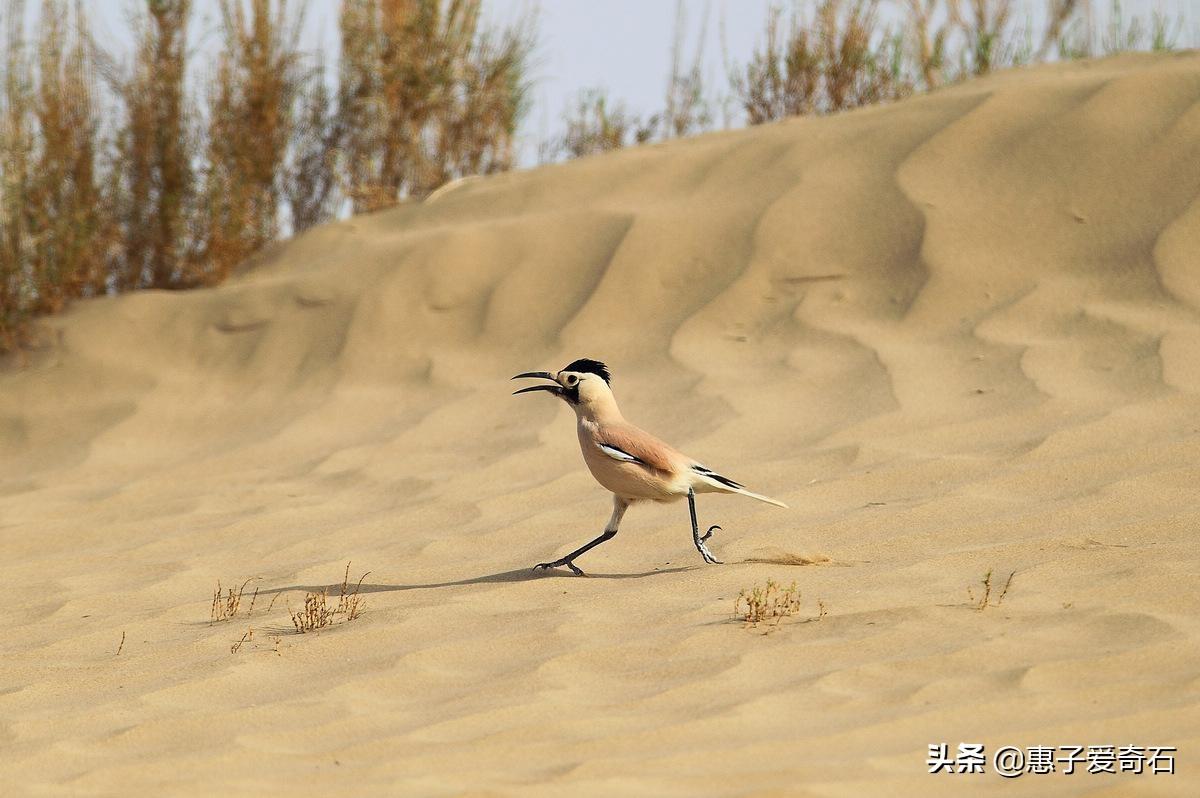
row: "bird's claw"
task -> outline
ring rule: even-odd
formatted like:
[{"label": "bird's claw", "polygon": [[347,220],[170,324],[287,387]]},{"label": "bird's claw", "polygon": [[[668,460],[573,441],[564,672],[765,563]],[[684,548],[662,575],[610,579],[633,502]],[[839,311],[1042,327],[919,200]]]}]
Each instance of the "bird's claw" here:
[{"label": "bird's claw", "polygon": [[724,563],[716,558],[702,541],[696,546],[706,563],[713,564],[722,564]]},{"label": "bird's claw", "polygon": [[712,534],[715,529],[720,529],[720,526],[712,526],[704,536],[694,536],[694,542],[695,546],[706,563],[713,564],[724,564],[714,556],[707,546],[705,542]]},{"label": "bird's claw", "polygon": [[535,565],[533,570],[542,569],[550,569],[564,566],[568,568],[577,576],[586,576],[586,574],[571,561],[565,559],[552,562],[542,563]]},{"label": "bird's claw", "polygon": [[714,556],[705,543],[712,535],[715,530],[722,529],[717,525],[712,525],[703,536],[695,535],[694,540],[695,546],[706,563],[713,564],[724,564],[719,560]]}]

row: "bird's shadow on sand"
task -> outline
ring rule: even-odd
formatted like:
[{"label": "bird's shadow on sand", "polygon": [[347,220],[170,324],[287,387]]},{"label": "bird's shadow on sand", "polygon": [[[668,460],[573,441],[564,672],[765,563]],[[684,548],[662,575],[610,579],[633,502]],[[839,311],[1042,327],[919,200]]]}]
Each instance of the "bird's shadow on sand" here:
[{"label": "bird's shadow on sand", "polygon": [[[697,569],[701,566],[680,566],[643,572],[627,573],[607,573],[591,572],[583,577],[576,576],[567,571],[522,568],[456,580],[426,583],[400,584],[383,584],[363,583],[356,592],[362,594],[431,589],[488,584],[528,582],[549,579],[607,579],[612,580],[635,579],[686,572]],[[335,595],[341,590],[342,584],[337,583],[328,585],[296,585],[259,590],[260,596],[294,591],[313,592],[325,591]],[[354,583],[350,582],[349,589],[354,591]]]}]

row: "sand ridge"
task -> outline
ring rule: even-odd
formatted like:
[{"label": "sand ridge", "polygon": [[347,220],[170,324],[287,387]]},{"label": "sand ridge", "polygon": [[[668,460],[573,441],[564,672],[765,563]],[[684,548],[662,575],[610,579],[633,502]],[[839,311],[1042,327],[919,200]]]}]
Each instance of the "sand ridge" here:
[{"label": "sand ridge", "polygon": [[[265,254],[224,287],[190,293],[147,292],[89,301],[46,323],[54,344],[0,377],[0,570],[10,591],[0,613],[0,781],[39,794],[324,794],[352,786],[369,794],[962,795],[963,785],[924,773],[928,743],[1178,745],[1178,777],[1046,776],[1017,782],[1037,794],[1187,795],[1195,791],[1200,721],[1197,467],[1200,450],[1200,55],[1185,53],[1055,65],[1005,73],[890,106],[717,134],[453,186],[429,201],[322,227]],[[508,376],[586,356],[608,361],[625,415],[713,467],[792,506],[788,512],[733,497],[702,498],[700,520],[724,527],[711,544],[727,566],[705,567],[691,547],[685,505],[634,506],[617,537],[580,560],[592,580],[529,571],[598,534],[610,502],[581,464],[568,409],[541,395],[510,398]],[[737,591],[770,578],[798,582],[807,605],[823,600],[830,615],[763,634],[727,622]],[[365,580],[366,614],[314,636],[287,634],[305,591],[339,583],[347,560]],[[261,595],[252,618],[207,624],[212,585],[253,577]],[[965,594],[988,571],[1017,573],[1002,606],[974,611]],[[971,786],[1012,789],[990,773]],[[254,640],[229,653],[249,625]]]}]

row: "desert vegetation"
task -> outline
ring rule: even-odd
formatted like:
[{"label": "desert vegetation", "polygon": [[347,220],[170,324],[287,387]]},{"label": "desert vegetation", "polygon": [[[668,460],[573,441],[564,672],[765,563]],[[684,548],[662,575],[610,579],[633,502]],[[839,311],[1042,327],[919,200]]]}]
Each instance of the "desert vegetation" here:
[{"label": "desert vegetation", "polygon": [[425,195],[455,177],[506,170],[514,165],[514,135],[527,104],[527,60],[535,33],[528,19],[496,31],[481,24],[482,0],[343,0],[340,7],[340,61],[333,77],[321,59],[300,50],[299,35],[308,0],[217,0],[219,45],[211,65],[195,63],[188,36],[195,12],[192,0],[130,0],[133,47],[129,53],[109,52],[92,38],[85,3],[43,0],[37,30],[27,31],[25,0],[6,0],[3,11],[5,57],[0,109],[0,352],[32,344],[29,318],[59,310],[72,299],[146,288],[176,289],[215,284],[268,242],[330,219],[344,206],[355,212],[372,211]]},{"label": "desert vegetation", "polygon": [[[288,607],[288,615],[297,634],[305,634],[331,626],[339,620],[349,622],[359,618],[365,608],[364,598],[360,594],[362,583],[370,572],[363,573],[353,585],[349,581],[351,563],[347,562],[342,582],[338,588],[336,604],[330,601],[330,588],[306,592],[302,606],[295,610]],[[232,587],[224,587],[218,580],[211,601],[209,626],[241,617],[249,620],[253,614],[259,592],[256,587],[249,598],[248,608],[244,601],[247,588],[256,576]],[[255,629],[248,625],[245,632],[231,646],[231,653],[236,653],[254,640]],[[264,619],[269,616],[281,592],[276,592],[262,614]],[[278,648],[278,634],[274,634],[276,653]],[[125,642],[122,634],[121,647]]]},{"label": "desert vegetation", "polygon": [[[801,594],[795,581],[784,589],[772,579],[768,579],[764,586],[755,586],[741,590],[735,600],[733,614],[735,620],[739,620],[747,627],[756,627],[761,623],[766,623],[773,627],[778,626],[783,619],[799,614],[801,610]],[[811,621],[821,621],[829,612],[824,602],[818,599],[816,603],[817,614],[807,620]]]},{"label": "desert vegetation", "polygon": [[[241,610],[245,589],[254,578],[245,580],[238,588],[231,587],[226,588],[224,593],[219,579],[216,585],[211,603],[210,616],[210,624],[228,620],[237,616]],[[258,588],[254,589],[249,606],[245,615],[252,615],[258,595]]]},{"label": "desert vegetation", "polygon": [[[296,632],[302,634],[318,630],[333,625],[338,618],[346,622],[353,621],[360,617],[365,607],[365,600],[360,594],[362,583],[370,572],[363,573],[353,585],[349,581],[351,563],[347,562],[337,596],[336,604],[331,605],[329,598],[330,588],[306,592],[302,607],[297,610],[288,609],[288,613]],[[211,600],[209,625],[229,621],[240,616],[249,619],[253,614],[259,593],[258,588],[253,589],[248,606],[244,608],[245,593],[250,583],[259,577],[253,577],[231,587],[226,587],[218,580]],[[254,628],[248,627],[240,640],[235,643],[232,649],[233,654],[253,638]],[[276,592],[264,612],[268,617],[281,593]]]},{"label": "desert vegetation", "polygon": [[[114,53],[95,41],[82,0],[41,0],[36,30],[28,30],[26,0],[5,0],[3,78],[0,88],[0,354],[37,344],[29,319],[59,310],[74,299],[141,289],[179,289],[219,283],[267,243],[342,214],[368,212],[423,197],[454,178],[505,171],[516,166],[515,136],[527,110],[537,32],[532,15],[499,29],[482,23],[483,0],[342,0],[339,7],[337,64],[301,50],[299,34],[309,0],[209,0],[218,10],[216,57],[200,64],[189,42],[196,11],[192,0],[128,0],[133,47]],[[831,113],[903,97],[1002,68],[1060,58],[1080,58],[1134,49],[1171,49],[1182,35],[1181,24],[1160,13],[1143,19],[1125,17],[1118,0],[1102,15],[1086,0],[1047,0],[1026,10],[1010,0],[818,0],[772,9],[758,45],[743,62],[726,53],[727,91],[716,93],[703,74],[707,19],[689,20],[680,1],[661,109],[638,114],[600,88],[584,89],[563,114],[562,132],[540,146],[542,160],[572,158],[701,132],[717,122],[760,124],[792,115]]]},{"label": "desert vegetation", "polygon": [[993,569],[989,569],[980,581],[978,593],[973,587],[968,586],[967,593],[970,606],[977,611],[983,611],[990,607],[1000,606],[1008,592],[1015,575],[1015,570],[1009,574],[1002,586],[997,583],[993,582]]},{"label": "desert vegetation", "polygon": [[303,634],[331,626],[340,615],[345,623],[359,618],[364,607],[364,602],[360,594],[362,582],[370,572],[364,573],[353,586],[349,585],[349,575],[350,563],[347,563],[336,606],[330,607],[328,601],[328,591],[324,589],[319,591],[306,593],[303,606],[300,610],[290,612],[291,619],[297,633]]},{"label": "desert vegetation", "polygon": [[[1034,0],[1025,6],[1010,0],[813,0],[807,3],[773,4],[758,44],[745,61],[726,53],[727,94],[704,82],[701,44],[694,45],[692,58],[683,58],[689,31],[683,5],[679,4],[663,110],[640,117],[600,86],[583,90],[562,115],[565,132],[542,151],[575,157],[701,131],[719,117],[759,124],[793,116],[832,113],[898,99],[1001,69],[1060,59],[1087,58],[1134,50],[1170,50],[1177,46],[1183,34],[1182,21],[1157,10],[1145,18],[1125,16],[1119,0]],[[733,100],[740,114],[729,114],[725,107]],[[700,26],[697,41],[704,42],[704,24]]]}]

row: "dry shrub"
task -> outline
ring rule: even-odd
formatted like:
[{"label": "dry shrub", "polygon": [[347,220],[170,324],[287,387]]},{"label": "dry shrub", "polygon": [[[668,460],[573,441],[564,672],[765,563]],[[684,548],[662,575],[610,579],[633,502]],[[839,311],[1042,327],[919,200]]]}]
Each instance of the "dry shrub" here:
[{"label": "dry shrub", "polygon": [[1032,30],[1028,22],[1021,28],[1016,24],[1011,0],[907,0],[906,36],[908,40],[911,63],[908,67],[914,83],[922,90],[931,90],[946,83],[987,74],[998,69],[1044,60],[1057,33],[1075,11],[1077,0],[1047,0],[1047,22],[1042,46],[1035,50],[1032,44]]},{"label": "dry shrub", "polygon": [[338,615],[342,616],[345,622],[353,621],[359,617],[365,605],[363,598],[359,595],[362,582],[370,572],[364,573],[353,587],[348,584],[350,564],[348,561],[340,589],[337,607],[330,608],[328,604],[328,590],[306,593],[304,605],[300,611],[291,612],[291,618],[297,633],[303,634],[321,629],[332,625]]},{"label": "dry shrub", "polygon": [[187,285],[194,269],[195,253],[191,219],[196,211],[197,187],[195,168],[198,153],[196,112],[186,93],[187,61],[187,38],[191,8],[191,0],[146,0],[143,10],[133,18],[135,47],[132,68],[111,67],[109,71],[123,114],[116,137],[116,151],[111,180],[116,190],[113,202],[121,236],[120,253],[111,265],[111,287],[118,292],[140,288],[173,288]]},{"label": "dry shrub", "polygon": [[[1174,50],[1182,30],[1182,19],[1172,20],[1159,11],[1152,11],[1147,21],[1139,17],[1126,17],[1119,0],[1111,0],[1105,25],[1099,28],[1091,0],[1046,0],[1044,25],[1040,43],[1034,46],[1034,32],[1028,19],[1022,24],[1017,21],[1012,0],[909,0],[909,33],[916,45],[917,64],[927,90],[948,82],[985,74],[1003,68],[1046,61],[1054,54],[1061,58],[1082,58],[1139,50]],[[930,20],[939,19],[936,29]]]},{"label": "dry shrub", "polygon": [[1175,49],[1184,27],[1183,16],[1178,16],[1173,20],[1160,10],[1151,11],[1149,21],[1137,16],[1127,17],[1119,0],[1111,0],[1107,23],[1102,29],[1097,29],[1093,15],[1089,13],[1076,18],[1060,39],[1060,53],[1063,57],[1082,58],[1137,50],[1168,51]]},{"label": "dry shrub", "polygon": [[[328,219],[332,211],[330,192],[336,143],[329,135],[333,110],[320,73],[304,65],[297,40],[308,0],[219,0],[221,45],[211,72],[191,77],[187,41],[193,7],[191,0],[146,0],[133,19],[135,46],[132,66],[124,67],[109,57],[107,70],[121,109],[109,181],[122,242],[110,266],[109,291],[145,288],[181,288],[220,282],[241,262],[279,236],[285,203],[290,203],[299,229]],[[189,79],[202,81],[205,101],[200,103],[188,92]]]},{"label": "dry shrub", "polygon": [[7,3],[3,94],[0,100],[0,353],[29,342],[26,321],[33,315],[58,311],[72,298],[97,293],[103,286],[105,248],[113,231],[102,211],[102,188],[99,182],[99,127],[94,76],[82,6],[69,7],[63,0],[45,0],[35,53],[28,52],[24,30],[25,3],[19,0]]},{"label": "dry shrub", "polygon": [[622,103],[610,101],[606,91],[598,88],[581,90],[574,104],[563,117],[567,129],[562,137],[543,148],[541,159],[545,161],[553,160],[561,154],[569,158],[577,158],[597,154],[648,141],[652,137],[658,118],[645,122],[638,117],[630,113]]},{"label": "dry shrub", "polygon": [[893,99],[1012,66],[1045,61],[1052,57],[1086,57],[1138,49],[1173,50],[1183,26],[1154,11],[1148,24],[1136,17],[1126,21],[1118,0],[1114,0],[1105,29],[1096,29],[1088,0],[1046,0],[1041,42],[1035,46],[1032,24],[1018,21],[1012,0],[900,0],[901,25],[895,30],[879,25],[879,0],[817,0],[808,18],[797,8],[784,25],[784,13],[778,5],[769,12],[763,42],[746,65],[731,67],[731,83],[751,125],[795,115],[829,113]]},{"label": "dry shrub", "polygon": [[99,125],[94,97],[95,89],[86,39],[82,14],[76,15],[74,33],[67,33],[73,19],[63,0],[48,0],[43,4],[37,74],[38,78],[33,110],[39,132],[39,154],[29,187],[28,206],[32,231],[36,301],[35,313],[56,312],[68,299],[94,291],[104,271],[100,238],[106,233],[101,215],[100,188],[97,183],[97,142]]},{"label": "dry shrub", "polygon": [[[230,586],[223,594],[221,582],[218,580],[212,599],[210,615],[210,624],[231,619],[238,614],[240,610],[245,588],[253,578],[244,581],[240,587],[236,589]],[[258,588],[256,587],[246,614],[248,616],[252,614],[258,593]]]},{"label": "dry shrub", "polygon": [[577,158],[650,142],[694,135],[712,127],[714,101],[707,92],[703,72],[705,43],[707,31],[707,9],[696,31],[695,44],[687,56],[689,28],[684,2],[677,0],[670,55],[670,66],[662,109],[645,117],[630,112],[623,103],[611,100],[604,88],[594,87],[582,89],[562,116],[566,132],[543,143],[539,152],[539,160],[544,163],[562,157]]},{"label": "dry shrub", "polygon": [[333,611],[344,615],[347,622],[354,620],[360,615],[365,605],[365,601],[359,594],[362,582],[370,572],[366,572],[360,577],[355,586],[351,589],[348,584],[348,579],[351,562],[348,562],[345,570],[343,582],[340,588],[338,607]]},{"label": "dry shrub", "polygon": [[[801,609],[801,595],[795,581],[788,588],[781,588],[774,580],[768,579],[764,587],[755,586],[749,589],[744,589],[739,592],[733,608],[733,618],[740,620],[748,627],[756,627],[761,623],[770,623],[771,628],[778,626],[782,619],[798,614]],[[828,610],[823,600],[817,598],[817,616],[808,618],[806,622],[818,622],[827,616]]]},{"label": "dry shrub", "polygon": [[782,9],[775,7],[769,12],[764,45],[753,54],[749,63],[732,74],[732,84],[752,125],[793,115],[834,112],[901,97],[912,89],[901,75],[900,42],[893,33],[880,27],[877,20],[878,0],[822,0],[807,21],[798,10],[792,14],[785,32]]},{"label": "dry shrub", "polygon": [[970,603],[978,611],[982,611],[991,606],[999,606],[1003,601],[1015,575],[1015,571],[1011,572],[1004,584],[997,595],[994,602],[992,600],[993,584],[992,580],[993,570],[989,569],[981,581],[981,590],[977,597],[972,587],[968,586],[967,591]]},{"label": "dry shrub", "polygon": [[800,593],[795,582],[785,589],[781,589],[777,583],[768,579],[764,588],[756,586],[739,592],[733,610],[735,617],[740,617],[747,626],[757,626],[759,623],[774,620],[776,626],[782,618],[793,615],[800,611]]},{"label": "dry shrub", "polygon": [[190,0],[130,0],[133,49],[127,58],[108,53],[89,37],[83,1],[45,0],[35,54],[25,45],[24,0],[9,0],[3,8],[7,42],[0,110],[0,353],[30,345],[28,322],[35,315],[58,311],[72,298],[147,288],[174,289],[219,282],[256,251],[288,230],[301,231],[332,217],[348,197],[355,211],[372,210],[427,193],[454,178],[510,169],[514,162],[514,136],[528,101],[528,58],[535,37],[532,16],[502,30],[489,30],[480,23],[482,0],[342,0],[342,54],[336,91],[327,84],[324,63],[302,56],[297,35],[309,0],[218,0],[220,48],[209,73],[195,74],[187,42],[195,4]]},{"label": "dry shrub", "polygon": [[946,21],[937,19],[937,12],[942,0],[908,0],[907,13],[907,33],[910,40],[910,56],[915,62],[916,79],[927,90],[934,88],[942,83],[946,68],[948,25]]},{"label": "dry shrub", "polygon": [[482,0],[344,0],[341,17],[342,56],[339,95],[339,122],[347,174],[346,190],[357,213],[392,206],[404,197],[423,197],[450,180],[470,174],[487,174],[511,168],[514,158],[514,139],[518,122],[527,109],[528,90],[527,63],[533,43],[533,26],[529,18],[501,31],[482,29],[480,22]]},{"label": "dry shrub", "polygon": [[277,237],[281,206],[286,186],[285,173],[286,159],[296,131],[296,108],[306,83],[298,48],[304,5],[295,13],[287,0],[250,0],[249,11],[242,0],[220,0],[223,44],[209,88],[206,168],[201,192],[203,207],[199,215],[205,224],[199,262],[201,282],[221,282],[241,262]]},{"label": "dry shrub", "polygon": [[712,123],[712,104],[706,95],[702,71],[707,27],[707,9],[699,27],[692,55],[685,65],[685,49],[687,34],[687,19],[683,0],[677,0],[671,55],[671,67],[668,79],[664,109],[661,115],[652,118],[651,127],[657,122],[661,123],[663,138],[668,139],[693,135],[709,128]]},{"label": "dry shrub", "polygon": [[965,50],[968,60],[963,73],[983,76],[998,67],[1020,63],[1019,51],[1010,24],[1012,13],[1011,0],[967,0],[961,4],[954,2],[949,5],[951,15],[965,36]]},{"label": "dry shrub", "polygon": [[31,259],[29,221],[31,210],[27,199],[35,148],[31,117],[34,100],[33,71],[25,52],[23,23],[24,11],[23,2],[12,2],[4,19],[6,56],[2,116],[0,123],[0,155],[3,180],[0,184],[0,200],[3,204],[3,223],[0,227],[0,351],[13,348],[24,342],[26,333],[25,323],[34,303],[29,276]]},{"label": "dry shrub", "polygon": [[305,88],[301,95],[295,113],[290,167],[286,173],[285,190],[293,231],[298,233],[333,218],[336,210],[338,179],[338,154],[340,130],[334,101],[326,82],[326,70],[323,58],[319,57],[316,64],[301,75],[300,79]]},{"label": "dry shrub", "polygon": [[333,623],[334,611],[327,606],[327,591],[323,591],[306,593],[303,609],[299,611],[291,613],[291,618],[297,632],[302,634],[321,629]]}]

